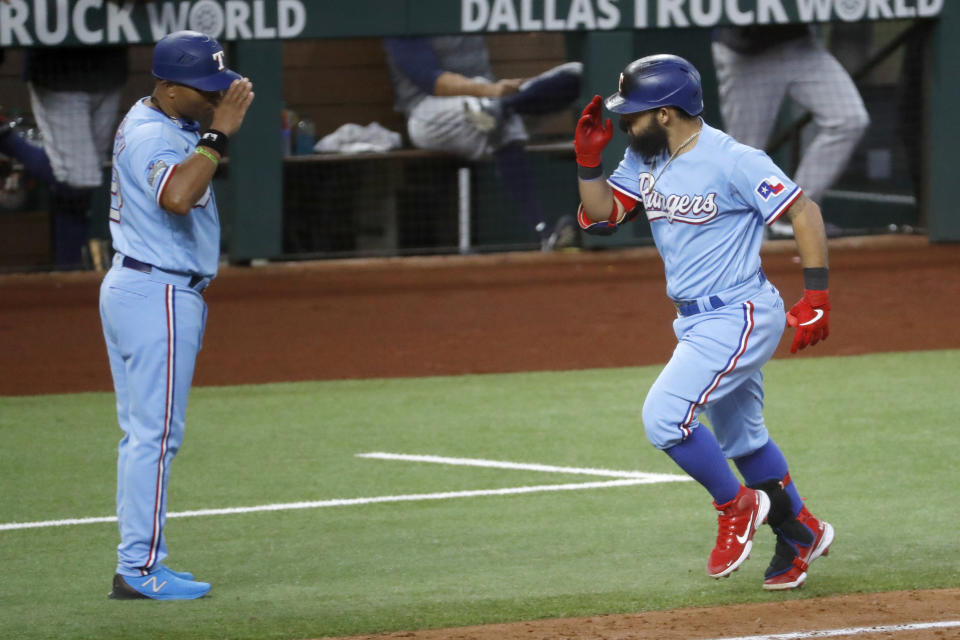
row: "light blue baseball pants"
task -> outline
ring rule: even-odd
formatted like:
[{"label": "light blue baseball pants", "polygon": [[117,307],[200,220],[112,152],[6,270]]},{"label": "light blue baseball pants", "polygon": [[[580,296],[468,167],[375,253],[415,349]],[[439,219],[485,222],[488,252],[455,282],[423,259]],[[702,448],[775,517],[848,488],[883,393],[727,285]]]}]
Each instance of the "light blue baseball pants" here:
[{"label": "light blue baseball pants", "polygon": [[190,277],[154,270],[148,274],[124,267],[116,260],[102,282],[100,293],[100,313],[116,395],[118,423],[125,434],[119,444],[116,505],[120,532],[117,573],[129,576],[143,575],[167,556],[164,529],[170,465],[183,441],[186,408],[197,354],[201,346],[206,317],[206,304],[200,294],[187,286]]},{"label": "light blue baseball pants", "polygon": [[699,299],[701,312],[674,320],[674,329],[678,343],[671,358],[647,394],[642,415],[645,431],[650,442],[659,449],[667,449],[683,441],[692,430],[701,426],[698,416],[705,412],[726,458],[736,458],[751,453],[765,444],[769,438],[762,414],[764,397],[761,368],[775,352],[785,326],[784,304],[778,290],[764,278],[761,284],[718,294],[725,305],[712,310],[710,298]]}]

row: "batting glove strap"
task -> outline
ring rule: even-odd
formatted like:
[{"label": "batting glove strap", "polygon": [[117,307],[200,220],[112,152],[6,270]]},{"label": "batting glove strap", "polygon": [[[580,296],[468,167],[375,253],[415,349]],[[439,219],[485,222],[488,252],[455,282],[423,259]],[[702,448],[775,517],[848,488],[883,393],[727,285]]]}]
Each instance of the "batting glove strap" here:
[{"label": "batting glove strap", "polygon": [[821,340],[826,340],[829,334],[829,314],[830,310],[829,291],[825,290],[805,290],[802,298],[792,306],[786,317],[788,325],[797,328],[791,348],[791,353],[796,353],[797,351],[816,344]]}]

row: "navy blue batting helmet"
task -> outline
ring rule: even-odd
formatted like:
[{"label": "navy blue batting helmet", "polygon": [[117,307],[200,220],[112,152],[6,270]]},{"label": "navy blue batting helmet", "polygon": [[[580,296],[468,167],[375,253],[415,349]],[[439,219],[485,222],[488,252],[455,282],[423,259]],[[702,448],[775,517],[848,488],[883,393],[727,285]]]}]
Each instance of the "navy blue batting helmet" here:
[{"label": "navy blue batting helmet", "polygon": [[607,109],[615,113],[633,113],[666,106],[673,106],[681,109],[693,117],[704,110],[700,75],[694,66],[684,58],[668,54],[657,54],[638,59],[630,63],[620,75],[618,92],[607,97],[604,104]]},{"label": "navy blue batting helmet", "polygon": [[196,31],[183,30],[167,34],[154,47],[152,73],[156,78],[185,85],[204,91],[218,91],[227,89],[234,80],[241,78],[239,74],[227,68],[223,48],[215,39]]}]

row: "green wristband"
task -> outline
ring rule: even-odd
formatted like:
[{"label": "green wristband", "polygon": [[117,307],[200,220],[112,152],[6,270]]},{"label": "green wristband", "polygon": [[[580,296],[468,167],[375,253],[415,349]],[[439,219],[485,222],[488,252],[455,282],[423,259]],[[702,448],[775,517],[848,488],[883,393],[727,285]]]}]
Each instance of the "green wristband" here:
[{"label": "green wristband", "polygon": [[207,150],[201,147],[195,148],[195,153],[199,154],[208,158],[216,165],[219,166],[219,160],[214,154]]}]

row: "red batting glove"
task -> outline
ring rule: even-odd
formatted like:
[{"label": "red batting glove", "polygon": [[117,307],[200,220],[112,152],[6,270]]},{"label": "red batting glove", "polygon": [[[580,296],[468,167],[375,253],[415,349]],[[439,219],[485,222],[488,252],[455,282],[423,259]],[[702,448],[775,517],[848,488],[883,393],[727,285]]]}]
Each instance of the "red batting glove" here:
[{"label": "red batting glove", "polygon": [[601,96],[595,95],[582,113],[576,127],[574,145],[578,164],[585,167],[598,167],[602,161],[602,152],[613,136],[613,130],[609,118],[602,124]]},{"label": "red batting glove", "polygon": [[797,328],[791,348],[791,353],[795,353],[800,349],[817,344],[821,340],[826,340],[829,334],[829,315],[830,307],[828,290],[805,290],[802,299],[792,306],[786,317],[789,326]]}]

